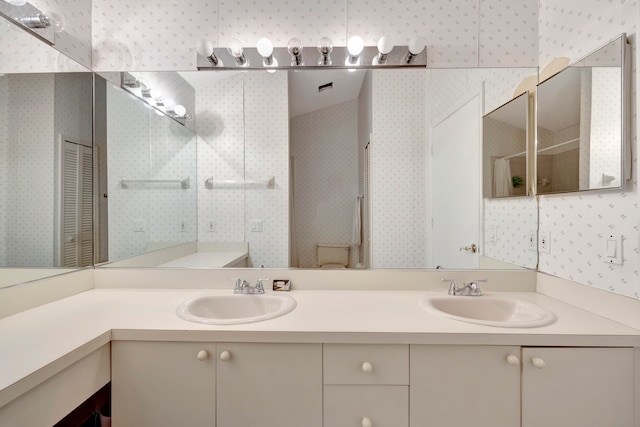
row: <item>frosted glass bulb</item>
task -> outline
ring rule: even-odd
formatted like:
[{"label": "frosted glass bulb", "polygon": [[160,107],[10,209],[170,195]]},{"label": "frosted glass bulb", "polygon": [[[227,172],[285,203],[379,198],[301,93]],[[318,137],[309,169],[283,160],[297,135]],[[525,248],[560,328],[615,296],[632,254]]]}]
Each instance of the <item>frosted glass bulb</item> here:
[{"label": "frosted glass bulb", "polygon": [[409,52],[413,55],[416,55],[420,53],[425,49],[426,43],[421,37],[417,36],[411,39],[409,43],[408,48]]},{"label": "frosted glass bulb", "polygon": [[263,57],[269,57],[272,55],[273,51],[273,45],[271,41],[267,38],[262,38],[258,40],[257,45],[257,50],[259,54]]},{"label": "frosted glass bulb", "polygon": [[349,54],[355,57],[359,55],[363,50],[364,46],[364,42],[362,38],[358,36],[354,36],[349,39],[349,40],[347,44],[347,47]]},{"label": "frosted glass bulb", "polygon": [[325,56],[332,52],[333,47],[331,38],[326,37],[322,37],[319,41],[317,47],[317,48],[320,53],[321,54]]},{"label": "frosted glass bulb", "polygon": [[214,48],[213,44],[208,40],[204,39],[202,39],[197,42],[196,47],[198,54],[206,58],[212,55]]},{"label": "frosted glass bulb", "polygon": [[234,39],[229,42],[229,44],[227,49],[229,53],[229,54],[236,58],[237,58],[241,57],[243,53],[243,49],[241,44],[239,40],[235,39]]},{"label": "frosted glass bulb", "polygon": [[186,115],[186,108],[183,106],[179,104],[174,106],[173,110],[177,116],[178,116],[182,117]]},{"label": "frosted glass bulb", "polygon": [[23,6],[28,2],[25,0],[4,0],[7,2],[15,6]]},{"label": "frosted glass bulb", "polygon": [[297,56],[301,54],[303,50],[303,46],[301,41],[297,38],[293,38],[288,42],[287,46],[288,52],[293,56]]},{"label": "frosted glass bulb", "polygon": [[47,15],[51,23],[54,33],[58,34],[64,31],[64,24],[62,19],[60,15],[53,13],[49,13],[45,14]]},{"label": "frosted glass bulb", "polygon": [[382,54],[386,55],[390,53],[393,49],[394,45],[391,39],[385,36],[382,36],[378,41],[377,45],[378,51]]}]

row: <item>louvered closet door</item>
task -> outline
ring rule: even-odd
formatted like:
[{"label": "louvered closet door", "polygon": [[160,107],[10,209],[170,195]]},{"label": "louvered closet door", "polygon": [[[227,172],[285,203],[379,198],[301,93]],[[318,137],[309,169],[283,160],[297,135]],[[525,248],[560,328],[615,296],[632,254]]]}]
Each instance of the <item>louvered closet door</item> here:
[{"label": "louvered closet door", "polygon": [[60,264],[64,267],[91,266],[93,259],[93,240],[92,219],[93,215],[92,184],[93,152],[91,148],[64,140],[62,151],[62,216],[61,257]]}]

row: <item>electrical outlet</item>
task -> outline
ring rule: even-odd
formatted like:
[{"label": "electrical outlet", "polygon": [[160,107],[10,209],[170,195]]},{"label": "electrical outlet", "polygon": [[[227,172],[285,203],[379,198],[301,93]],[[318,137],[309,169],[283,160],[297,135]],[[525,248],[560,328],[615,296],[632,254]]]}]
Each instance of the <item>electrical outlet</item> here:
[{"label": "electrical outlet", "polygon": [[145,221],[142,219],[135,219],[134,222],[133,227],[133,231],[136,232],[144,232],[145,230]]},{"label": "electrical outlet", "polygon": [[551,245],[550,236],[550,232],[545,230],[541,230],[539,231],[538,240],[539,240],[538,247],[539,252],[547,254],[550,254],[550,243]]},{"label": "electrical outlet", "polygon": [[536,232],[532,230],[529,234],[528,236],[527,247],[529,251],[536,251],[537,249],[537,239]]},{"label": "electrical outlet", "polygon": [[180,223],[180,232],[187,232],[187,224],[185,220],[182,220]]},{"label": "electrical outlet", "polygon": [[250,228],[251,232],[262,232],[263,230],[263,221],[258,219],[253,219],[255,220],[250,220]]},{"label": "electrical outlet", "polygon": [[210,232],[214,232],[215,230],[215,220],[213,219],[209,219],[207,223],[207,231]]}]

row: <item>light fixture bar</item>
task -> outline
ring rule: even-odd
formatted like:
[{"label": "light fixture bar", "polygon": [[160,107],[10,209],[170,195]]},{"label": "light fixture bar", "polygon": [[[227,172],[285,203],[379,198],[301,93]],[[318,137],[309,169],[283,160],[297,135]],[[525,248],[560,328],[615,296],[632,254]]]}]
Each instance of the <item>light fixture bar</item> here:
[{"label": "light fixture bar", "polygon": [[[334,46],[330,54],[334,59],[331,64],[319,65],[318,60],[320,55],[316,46],[304,46],[299,52],[298,58],[295,59],[286,47],[273,47],[272,57],[275,65],[267,67],[272,70],[321,69],[373,69],[396,68],[427,68],[427,48],[415,55],[409,63],[406,62],[406,55],[408,51],[408,46],[395,46],[387,55],[384,63],[380,64],[375,60],[379,53],[377,46],[364,46],[356,65],[344,60],[351,56],[347,48],[342,46],[338,47]],[[201,70],[211,69],[226,70],[235,70],[239,68],[235,57],[231,56],[226,48],[214,48],[213,52],[224,65],[213,66],[203,55],[197,55],[197,67]],[[264,57],[260,55],[256,48],[247,47],[243,49],[243,54],[246,58],[246,62],[241,69],[256,70],[265,70]]]},{"label": "light fixture bar", "polygon": [[[11,23],[28,32],[47,44],[51,45],[55,45],[55,36],[54,25],[51,25],[49,18],[46,14],[28,2],[21,6],[17,6],[3,0],[0,0],[0,16],[4,17]],[[49,21],[49,25],[46,25],[45,21]]]}]

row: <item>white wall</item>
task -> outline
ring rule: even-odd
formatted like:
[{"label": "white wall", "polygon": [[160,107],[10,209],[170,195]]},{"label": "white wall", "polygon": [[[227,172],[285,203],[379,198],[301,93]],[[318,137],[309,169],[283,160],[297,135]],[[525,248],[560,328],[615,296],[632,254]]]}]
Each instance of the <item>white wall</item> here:
[{"label": "white wall", "polygon": [[[298,267],[317,267],[316,243],[351,244],[354,205],[358,191],[359,172],[358,167],[358,105],[357,98],[343,103],[307,114],[292,118],[290,122],[291,154],[295,159],[294,183],[296,242],[299,262]],[[358,254],[352,249],[350,265],[355,266]]]}]

